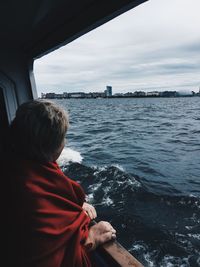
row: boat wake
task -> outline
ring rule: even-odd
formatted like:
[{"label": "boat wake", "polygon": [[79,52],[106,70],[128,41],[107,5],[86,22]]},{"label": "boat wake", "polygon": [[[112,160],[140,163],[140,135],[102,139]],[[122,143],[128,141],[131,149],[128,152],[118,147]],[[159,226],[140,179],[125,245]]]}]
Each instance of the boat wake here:
[{"label": "boat wake", "polygon": [[62,152],[60,156],[57,161],[60,166],[64,166],[71,162],[74,162],[81,163],[83,158],[80,153],[80,152],[74,150],[70,148],[67,148],[65,147]]},{"label": "boat wake", "polygon": [[63,163],[62,167],[65,174],[80,183],[84,189],[87,195],[88,201],[94,205],[98,214],[98,220],[108,220],[117,230],[119,242],[124,246],[147,267],[185,266],[200,266],[200,258],[199,254],[200,248],[200,197],[191,196],[187,196],[176,190],[170,185],[165,182],[156,182],[148,181],[133,174],[126,173],[124,169],[117,165],[100,167],[95,166],[91,167],[83,165],[81,162],[82,158],[79,152],[70,150],[71,154]]}]

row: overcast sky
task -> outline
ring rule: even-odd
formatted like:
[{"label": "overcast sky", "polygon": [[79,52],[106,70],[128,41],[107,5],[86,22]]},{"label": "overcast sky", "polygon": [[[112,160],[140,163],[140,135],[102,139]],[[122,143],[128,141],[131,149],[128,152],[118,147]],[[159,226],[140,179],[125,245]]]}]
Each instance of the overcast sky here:
[{"label": "overcast sky", "polygon": [[200,0],[149,0],[149,1],[121,15],[98,28],[88,33],[67,45],[35,61],[34,66],[34,70],[39,97],[42,92],[58,92],[56,93],[82,91],[86,92],[95,91],[104,91],[107,84],[111,85],[114,93],[142,90],[144,91],[159,90],[197,91],[200,86]]}]

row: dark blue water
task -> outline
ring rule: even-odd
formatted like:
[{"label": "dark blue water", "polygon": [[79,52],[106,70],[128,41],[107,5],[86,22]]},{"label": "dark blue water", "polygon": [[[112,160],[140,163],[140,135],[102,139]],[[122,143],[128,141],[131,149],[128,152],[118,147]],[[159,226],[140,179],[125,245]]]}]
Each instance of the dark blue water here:
[{"label": "dark blue water", "polygon": [[[74,150],[66,150],[65,155],[78,151],[79,153],[63,166],[66,173],[71,177],[81,182],[87,193],[89,200],[96,208],[100,219],[109,220],[118,231],[118,240],[135,256],[146,266],[200,266],[200,97],[191,97],[189,98],[162,98],[120,99],[86,99],[54,100],[68,111],[70,118],[70,127],[67,137],[67,146]],[[79,155],[79,162],[72,162]],[[80,162],[80,154],[84,158]]]}]

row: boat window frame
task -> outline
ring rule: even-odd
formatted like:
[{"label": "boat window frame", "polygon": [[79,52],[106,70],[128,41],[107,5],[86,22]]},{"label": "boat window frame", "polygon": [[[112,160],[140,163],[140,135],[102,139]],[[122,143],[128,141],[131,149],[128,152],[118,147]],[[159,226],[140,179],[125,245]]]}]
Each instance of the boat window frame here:
[{"label": "boat window frame", "polygon": [[15,116],[16,111],[18,106],[17,96],[16,95],[15,86],[14,82],[1,72],[0,73],[0,88],[2,92],[3,98],[3,100],[5,104],[6,111],[8,122],[8,124],[10,124]]}]

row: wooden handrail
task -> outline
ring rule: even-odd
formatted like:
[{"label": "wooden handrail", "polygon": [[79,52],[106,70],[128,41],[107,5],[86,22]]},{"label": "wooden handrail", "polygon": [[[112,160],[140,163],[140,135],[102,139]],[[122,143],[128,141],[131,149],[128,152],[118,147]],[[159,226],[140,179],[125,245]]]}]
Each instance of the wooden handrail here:
[{"label": "wooden handrail", "polygon": [[111,265],[108,266],[119,267],[144,267],[143,265],[120,244],[116,241],[110,241],[100,246],[98,250],[99,250],[100,255],[106,259],[106,261],[110,263]]},{"label": "wooden handrail", "polygon": [[[96,249],[97,253],[105,260],[105,262],[109,264],[108,266],[111,267],[145,267],[131,254],[116,240],[112,240],[101,245]],[[91,225],[97,224],[98,223],[94,220],[92,220]]]}]

